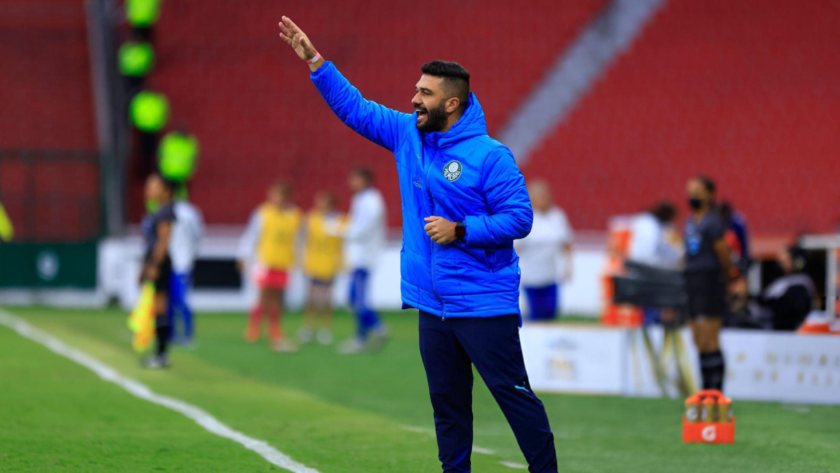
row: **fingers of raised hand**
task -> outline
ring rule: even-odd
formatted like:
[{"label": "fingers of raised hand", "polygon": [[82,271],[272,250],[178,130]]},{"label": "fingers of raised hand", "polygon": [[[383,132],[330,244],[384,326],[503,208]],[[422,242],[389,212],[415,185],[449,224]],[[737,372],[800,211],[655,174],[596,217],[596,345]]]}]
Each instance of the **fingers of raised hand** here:
[{"label": "fingers of raised hand", "polygon": [[293,32],[302,34],[302,30],[288,17],[283,16],[283,19],[286,24]]},{"label": "fingers of raised hand", "polygon": [[292,36],[292,33],[290,29],[285,25],[283,21],[282,21],[278,24],[281,31],[285,36],[290,37]]}]

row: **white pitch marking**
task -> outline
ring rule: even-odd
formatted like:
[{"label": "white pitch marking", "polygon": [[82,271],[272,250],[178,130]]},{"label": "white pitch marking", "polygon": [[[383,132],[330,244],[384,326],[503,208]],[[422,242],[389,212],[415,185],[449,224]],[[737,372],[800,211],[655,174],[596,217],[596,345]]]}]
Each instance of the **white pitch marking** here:
[{"label": "white pitch marking", "polygon": [[19,334],[46,347],[55,353],[65,357],[91,370],[102,379],[117,385],[137,397],[180,413],[194,421],[206,430],[218,436],[229,439],[257,453],[270,463],[293,473],[319,473],[318,471],[293,460],[264,441],[250,437],[229,427],[202,409],[177,399],[155,393],[151,389],[137,381],[121,374],[109,366],[94,358],[35,328],[23,320],[0,308],[0,324],[14,330]]},{"label": "white pitch marking", "polygon": [[495,454],[495,452],[489,449],[484,448],[476,446],[473,446],[472,450],[473,452],[482,454],[491,455]]},{"label": "white pitch marking", "polygon": [[527,465],[525,465],[517,463],[505,461],[498,462],[504,466],[515,469],[528,469]]},{"label": "white pitch marking", "polygon": [[[403,425],[402,428],[404,430],[417,433],[421,433],[434,436],[435,434],[434,430],[432,429],[414,426],[408,425]],[[485,448],[477,446],[473,446],[472,452],[481,454],[490,455],[495,455],[495,451]]]}]

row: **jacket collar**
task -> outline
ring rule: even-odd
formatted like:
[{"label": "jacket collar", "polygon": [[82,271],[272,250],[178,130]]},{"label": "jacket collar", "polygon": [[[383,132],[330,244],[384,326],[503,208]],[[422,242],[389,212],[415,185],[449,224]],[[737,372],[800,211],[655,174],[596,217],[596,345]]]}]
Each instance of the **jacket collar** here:
[{"label": "jacket collar", "polygon": [[487,129],[485,117],[483,110],[475,94],[471,92],[469,100],[465,111],[458,121],[446,132],[438,132],[422,133],[424,141],[427,145],[438,148],[446,148],[466,139],[487,134]]}]

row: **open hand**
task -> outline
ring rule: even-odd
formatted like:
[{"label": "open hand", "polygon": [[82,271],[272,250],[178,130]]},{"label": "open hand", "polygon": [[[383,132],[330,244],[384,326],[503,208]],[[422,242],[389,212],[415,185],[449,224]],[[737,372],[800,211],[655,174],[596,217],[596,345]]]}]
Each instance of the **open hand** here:
[{"label": "open hand", "polygon": [[305,61],[316,57],[317,51],[305,33],[288,17],[282,15],[282,20],[279,24],[281,32],[280,37],[284,42],[292,47],[300,59]]},{"label": "open hand", "polygon": [[451,243],[456,239],[456,223],[449,221],[444,218],[436,216],[431,216],[424,219],[427,223],[424,228],[428,236],[436,243],[443,245]]}]

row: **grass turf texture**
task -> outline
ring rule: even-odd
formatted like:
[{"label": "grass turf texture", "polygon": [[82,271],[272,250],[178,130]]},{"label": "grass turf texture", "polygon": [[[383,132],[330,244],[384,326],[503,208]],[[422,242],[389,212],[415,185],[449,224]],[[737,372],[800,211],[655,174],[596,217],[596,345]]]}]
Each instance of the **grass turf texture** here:
[{"label": "grass turf texture", "polygon": [[[199,347],[193,351],[174,350],[172,370],[144,372],[131,352],[124,312],[11,307],[10,312],[166,395],[197,405],[233,428],[266,441],[298,461],[325,473],[438,472],[432,415],[417,345],[416,312],[385,314],[394,338],[381,354],[341,357],[328,347],[307,346],[297,355],[270,354],[265,343],[249,345],[242,338],[245,315],[201,314],[197,319]],[[1,326],[0,329],[0,471],[280,471],[255,454],[232,442],[214,436],[177,413],[135,398],[90,372]],[[681,402],[673,400],[542,394],[556,436],[561,472],[840,472],[840,408],[819,406],[796,409],[769,403],[735,402],[734,407],[739,420],[736,445],[683,445],[680,439]],[[475,445],[495,451],[494,455],[473,454],[473,472],[514,472],[499,461],[525,463],[506,422],[480,378],[475,379]],[[339,313],[335,328],[338,336],[352,334],[352,317]],[[291,313],[285,324],[293,334],[301,318]]]}]

